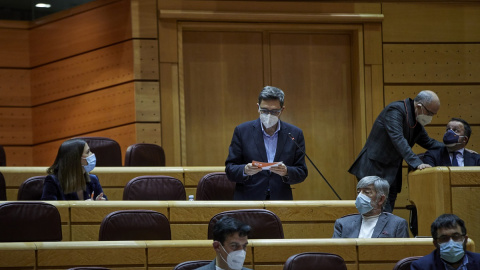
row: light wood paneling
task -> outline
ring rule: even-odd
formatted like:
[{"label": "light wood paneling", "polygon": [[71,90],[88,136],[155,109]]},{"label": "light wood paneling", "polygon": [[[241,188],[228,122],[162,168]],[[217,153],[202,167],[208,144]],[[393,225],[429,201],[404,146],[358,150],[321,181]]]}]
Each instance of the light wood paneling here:
[{"label": "light wood paneling", "polygon": [[[135,124],[123,125],[125,126],[113,127],[106,130],[89,133],[75,135],[75,137],[84,136],[92,136],[107,137],[117,141],[120,145],[122,152],[122,161],[124,158],[125,152],[129,145],[136,143],[137,129],[137,125]],[[33,149],[33,162],[34,166],[50,166],[52,165],[58,151],[59,146],[69,137],[64,139],[55,141],[42,144],[35,145]],[[142,124],[143,128],[146,129],[146,132],[155,132],[154,129],[158,129],[158,124]]]},{"label": "light wood paneling", "polygon": [[32,128],[32,114],[30,108],[8,107],[0,107],[0,144],[9,145],[27,145],[32,143],[32,136],[31,132]]},{"label": "light wood paneling", "polygon": [[381,13],[381,5],[378,3],[336,3],[314,2],[304,3],[300,5],[294,1],[270,1],[266,2],[260,1],[236,1],[235,6],[228,2],[207,0],[208,1],[197,1],[179,0],[175,1],[165,0],[158,0],[158,6],[160,10],[176,10],[180,9],[191,10],[207,10],[222,11],[267,12],[280,12],[291,13],[295,12],[304,13],[368,13],[377,14]]},{"label": "light wood paneling", "polygon": [[[135,95],[134,93],[135,107],[135,113],[136,115],[135,120],[138,122],[151,122],[160,123],[160,99],[159,86],[158,82],[140,82],[138,81],[134,83]],[[156,139],[156,144],[161,144],[160,137],[159,135]]]},{"label": "light wood paneling", "polygon": [[174,20],[166,21],[162,19],[159,23],[159,38],[158,36],[159,44],[159,57],[161,63],[178,63],[178,37],[177,22]]},{"label": "light wood paneling", "polygon": [[470,83],[480,81],[480,44],[384,44],[384,76],[385,83]]},{"label": "light wood paneling", "polygon": [[21,29],[3,28],[9,26],[5,25],[2,27],[0,27],[0,67],[26,68],[30,67],[29,38],[29,33],[28,29]]},{"label": "light wood paneling", "polygon": [[[31,106],[30,81],[30,70],[26,69],[0,69],[0,81],[2,82],[0,85],[0,106]],[[4,118],[2,115],[2,121]]]},{"label": "light wood paneling", "polygon": [[130,81],[134,79],[133,60],[133,41],[128,41],[67,59],[37,68],[33,69],[31,74],[32,82],[32,104],[36,105],[57,100],[122,83]]},{"label": "light wood paneling", "polygon": [[162,118],[161,144],[164,149],[166,157],[166,166],[181,166],[180,118],[179,78],[178,64],[161,63],[160,66],[160,80],[161,112]]},{"label": "light wood paneling", "polygon": [[157,29],[157,0],[130,0],[131,4],[132,36],[134,38],[158,38]]},{"label": "light wood paneling", "polygon": [[382,11],[385,16],[383,23],[383,38],[384,42],[442,42],[446,43],[453,42],[480,42],[480,33],[477,28],[480,23],[480,18],[478,15],[480,12],[480,6],[476,3],[454,3],[450,0],[450,4],[446,2],[436,3],[382,3]]},{"label": "light wood paneling", "polygon": [[189,166],[216,166],[223,165],[228,154],[228,149],[235,126],[245,121],[257,118],[257,100],[258,94],[263,87],[262,64],[262,34],[258,32],[219,32],[183,31],[184,94],[185,98],[186,161]]},{"label": "light wood paneling", "polygon": [[[388,104],[391,102],[399,100],[403,100],[408,97],[413,98],[422,90],[431,90],[437,93],[441,103],[440,109],[437,115],[433,119],[431,124],[427,126],[426,125],[427,131],[434,125],[445,127],[449,120],[453,117],[459,117],[465,120],[471,125],[476,125],[480,124],[480,112],[478,108],[480,105],[480,86],[474,85],[412,85],[394,86],[389,85],[385,87],[385,103]],[[471,136],[476,137],[475,133]]]},{"label": "light wood paneling", "polygon": [[33,150],[31,147],[21,146],[4,146],[5,151],[7,159],[7,166],[29,166],[34,163],[33,162]]},{"label": "light wood paneling", "polygon": [[383,64],[382,49],[382,23],[364,23],[364,37],[365,47],[364,45],[365,50],[364,54],[365,60],[364,60],[366,65],[372,65],[374,64],[379,65]]},{"label": "light wood paneling", "polygon": [[157,80],[158,82],[159,77],[158,44],[158,40],[133,40],[134,51],[133,60],[134,61],[133,68],[135,74],[133,79],[140,80]]},{"label": "light wood paneling", "polygon": [[[352,176],[346,172],[352,161],[354,131],[352,127],[352,64],[351,47],[352,37],[347,33],[342,34],[318,33],[271,33],[270,38],[271,50],[272,84],[284,89],[286,93],[285,105],[286,109],[282,115],[282,119],[299,127],[304,131],[306,152],[343,199],[353,199],[355,188],[352,184]],[[309,175],[306,181],[294,186],[294,198],[315,199],[336,199],[335,195],[314,168],[307,161],[309,168]],[[335,153],[333,157],[324,153]]]},{"label": "light wood paneling", "polygon": [[82,134],[97,130],[107,129],[126,124],[134,123],[135,119],[135,91],[133,83],[129,83],[74,97],[56,102],[38,106],[33,109],[34,119],[34,131],[35,143],[40,143],[54,140],[58,138],[72,137],[78,134]]},{"label": "light wood paneling", "polygon": [[36,246],[34,243],[21,242],[17,243],[8,243],[8,245],[4,245],[0,246],[0,268],[4,268],[23,267],[22,269],[34,269],[35,265],[35,261],[36,253],[35,255]]},{"label": "light wood paneling", "polygon": [[[33,67],[69,57],[130,39],[132,35],[131,8],[129,0],[121,0],[81,13],[44,24],[34,28],[30,32],[30,39],[31,65]],[[79,71],[84,72],[88,70],[95,70],[91,67],[100,67],[95,63],[90,63],[89,68],[80,68]],[[109,70],[103,70],[104,73]]]}]

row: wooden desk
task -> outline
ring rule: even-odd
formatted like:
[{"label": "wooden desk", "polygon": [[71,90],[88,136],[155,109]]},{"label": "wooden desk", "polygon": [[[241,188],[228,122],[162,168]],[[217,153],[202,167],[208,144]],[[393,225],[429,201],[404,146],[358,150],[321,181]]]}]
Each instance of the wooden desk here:
[{"label": "wooden desk", "polygon": [[430,227],[433,221],[442,214],[447,213],[451,213],[455,214],[465,221],[468,236],[473,240],[480,239],[480,217],[479,213],[480,205],[480,167],[436,167],[418,171],[414,171],[408,175],[410,201],[417,206],[418,218],[419,235],[426,236],[431,236]]},{"label": "wooden desk", "polygon": [[173,240],[207,240],[207,230],[210,219],[216,214],[223,211],[239,209],[266,209],[275,212],[282,222],[285,238],[330,238],[333,234],[333,227],[336,219],[350,213],[356,213],[356,209],[353,200],[343,201],[192,201],[69,201],[48,201],[58,208],[61,214],[63,234],[64,241],[97,241],[101,222],[105,216],[114,211],[125,209],[145,209],[157,211],[165,215],[170,223]]},{"label": "wooden desk", "polygon": [[[123,196],[123,190],[128,181],[136,177],[146,175],[164,175],[173,177],[179,179],[184,184],[187,195],[196,195],[196,188],[198,183],[203,176],[212,172],[222,172],[226,170],[224,166],[216,167],[97,167],[91,172],[98,176],[103,189],[109,200],[122,200]],[[48,175],[46,174],[47,167],[0,167],[0,171],[5,177],[7,192],[7,200],[16,200],[19,186],[27,179],[34,176]]]},{"label": "wooden desk", "polygon": [[[176,264],[190,260],[212,260],[215,256],[211,240],[173,240],[169,241],[97,241],[75,242],[44,242],[22,243],[0,243],[0,269],[10,269],[14,267],[23,267],[20,269],[65,269],[77,266],[103,266],[111,269],[156,270],[171,270]],[[282,270],[284,262],[292,255],[304,252],[326,252],[340,255],[346,262],[348,270],[363,270],[392,269],[396,262],[404,257],[425,255],[431,252],[434,248],[431,238],[413,239],[283,239],[261,240],[249,239],[245,266],[257,270]],[[475,246],[472,240],[467,243],[467,250],[475,251]]]}]

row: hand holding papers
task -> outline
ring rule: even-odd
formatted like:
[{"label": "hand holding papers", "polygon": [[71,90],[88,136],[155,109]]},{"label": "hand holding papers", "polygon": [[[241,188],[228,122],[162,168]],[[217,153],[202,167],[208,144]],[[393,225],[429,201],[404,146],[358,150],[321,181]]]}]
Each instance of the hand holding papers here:
[{"label": "hand holding papers", "polygon": [[252,165],[258,167],[263,169],[261,170],[271,170],[269,169],[273,167],[277,167],[284,164],[282,163],[284,162],[275,162],[269,163],[256,161],[252,161]]}]

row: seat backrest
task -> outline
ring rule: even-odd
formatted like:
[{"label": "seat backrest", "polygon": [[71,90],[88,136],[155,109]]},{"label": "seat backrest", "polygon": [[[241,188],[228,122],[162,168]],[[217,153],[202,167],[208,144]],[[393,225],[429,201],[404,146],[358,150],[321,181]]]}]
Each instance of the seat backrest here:
[{"label": "seat backrest", "polygon": [[123,200],[186,200],[186,194],[185,189],[183,183],[179,180],[175,178],[168,176],[156,175],[154,176],[140,176],[133,179],[128,182],[124,189]]},{"label": "seat backrest", "polygon": [[5,179],[2,173],[0,171],[0,201],[5,201],[7,200],[6,193],[6,186]]},{"label": "seat backrest", "polygon": [[161,146],[154,144],[142,143],[138,143],[129,146],[126,151],[125,160],[125,166],[165,166],[165,154],[163,149]]},{"label": "seat backrest", "polygon": [[229,216],[239,220],[251,227],[251,230],[248,237],[250,239],[284,239],[284,234],[282,224],[280,220],[277,215],[272,212],[268,210],[262,209],[242,209],[240,210],[236,210],[226,211],[219,213],[212,217],[209,223],[208,228],[208,239],[213,239],[213,230],[214,226],[218,220],[225,216]]},{"label": "seat backrest", "polygon": [[334,254],[329,253],[313,252],[306,252],[293,255],[289,257],[284,266],[283,270],[315,270],[319,269],[326,270],[347,270],[347,268],[344,260],[341,256]]},{"label": "seat backrest", "polygon": [[199,260],[195,261],[191,261],[183,262],[177,265],[173,270],[193,270],[206,265],[210,263],[212,261],[210,260]]},{"label": "seat backrest", "polygon": [[99,236],[99,241],[117,241],[140,240],[171,240],[171,233],[169,221],[166,216],[158,212],[151,210],[121,210],[110,213],[106,216],[101,223],[100,227]]},{"label": "seat backrest", "polygon": [[422,257],[420,256],[414,256],[410,257],[404,258],[398,261],[394,267],[393,270],[409,270],[410,268],[411,263],[420,258]]},{"label": "seat backrest", "polygon": [[6,202],[0,205],[0,242],[34,242],[57,241],[61,241],[62,239],[61,218],[58,210],[54,205],[43,202],[15,202]]},{"label": "seat backrest", "polygon": [[41,200],[42,195],[43,191],[44,181],[46,177],[47,176],[36,176],[29,178],[22,183],[19,188],[17,196],[17,200],[21,201],[28,200]]},{"label": "seat backrest", "polygon": [[197,186],[196,196],[196,200],[233,200],[234,196],[235,187],[235,183],[229,180],[228,179],[225,172],[214,172],[206,175],[201,178]]},{"label": "seat backrest", "polygon": [[122,159],[121,148],[119,144],[114,140],[109,138],[103,137],[77,137],[74,139],[80,139],[85,141],[88,145],[91,151],[95,154],[96,158],[96,167],[109,167],[122,166]]},{"label": "seat backrest", "polygon": [[1,144],[0,146],[0,166],[6,166],[6,156],[4,148]]}]

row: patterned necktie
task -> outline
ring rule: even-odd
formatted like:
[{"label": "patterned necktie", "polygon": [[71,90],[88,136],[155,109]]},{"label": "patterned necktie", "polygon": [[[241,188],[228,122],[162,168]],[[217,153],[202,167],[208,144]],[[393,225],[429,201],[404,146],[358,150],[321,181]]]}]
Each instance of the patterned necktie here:
[{"label": "patterned necktie", "polygon": [[455,151],[454,153],[453,151],[452,162],[452,166],[459,166],[457,160],[457,158],[456,157],[459,152]]}]

